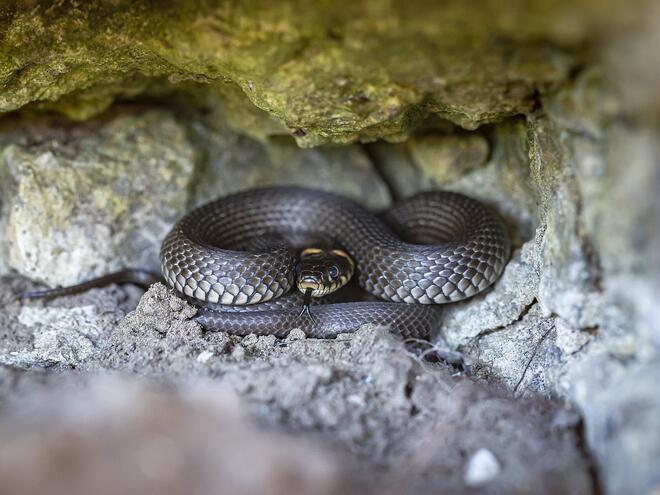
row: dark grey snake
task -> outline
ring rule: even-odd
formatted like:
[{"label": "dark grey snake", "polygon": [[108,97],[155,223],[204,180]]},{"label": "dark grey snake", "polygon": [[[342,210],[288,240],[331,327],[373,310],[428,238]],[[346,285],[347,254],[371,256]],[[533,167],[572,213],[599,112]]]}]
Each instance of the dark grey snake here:
[{"label": "dark grey snake", "polygon": [[[352,201],[331,193],[293,187],[252,190],[227,196],[191,211],[178,222],[163,241],[160,253],[162,274],[169,285],[201,306],[196,319],[208,330],[221,330],[237,334],[271,334],[284,337],[292,328],[301,328],[308,336],[329,337],[354,330],[364,323],[381,324],[406,337],[425,337],[437,326],[439,319],[438,305],[463,300],[488,288],[501,274],[509,255],[510,243],[501,221],[482,204],[461,194],[437,191],[421,193],[400,203],[380,218]],[[316,245],[333,246],[349,253],[354,263],[359,287],[381,301],[353,302],[313,306],[312,315],[299,315],[300,297],[295,297],[296,272],[301,246]],[[129,271],[123,271],[69,288],[25,293],[32,297],[58,295],[117,281]],[[136,274],[124,278],[135,281]]]},{"label": "dark grey snake", "polygon": [[[277,299],[293,288],[298,251],[290,241],[304,233],[349,252],[355,262],[358,283],[365,291],[388,302],[358,302],[314,306],[314,318],[298,318],[298,312],[284,305],[277,307],[258,305],[256,311],[222,312],[201,309],[198,319],[205,328],[226,330],[235,333],[269,333],[281,336],[297,326],[311,336],[326,337],[354,329],[364,323],[386,324],[403,336],[426,336],[438,322],[437,304],[459,301],[485,290],[501,275],[509,254],[509,240],[499,219],[480,203],[461,194],[437,191],[418,194],[394,207],[382,220],[352,201],[334,194],[308,189],[287,187],[253,190],[228,196],[193,210],[177,223],[161,244],[162,273],[168,284],[181,293],[205,303],[220,303],[228,305],[249,305]],[[266,240],[263,247],[250,245],[255,240]]]}]

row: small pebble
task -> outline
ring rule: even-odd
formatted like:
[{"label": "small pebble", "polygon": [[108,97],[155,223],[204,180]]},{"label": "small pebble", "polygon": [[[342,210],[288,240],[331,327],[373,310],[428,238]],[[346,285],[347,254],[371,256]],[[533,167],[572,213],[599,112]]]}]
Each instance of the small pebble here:
[{"label": "small pebble", "polygon": [[299,340],[303,340],[307,337],[306,336],[303,330],[296,328],[292,330],[291,330],[285,339],[285,340],[289,342]]},{"label": "small pebble", "polygon": [[213,357],[214,353],[210,350],[204,350],[197,356],[196,360],[201,363],[206,363]]},{"label": "small pebble", "polygon": [[467,463],[464,477],[464,481],[467,486],[475,486],[482,485],[494,479],[500,472],[500,465],[493,453],[489,449],[481,448],[474,453]]},{"label": "small pebble", "polygon": [[171,297],[169,303],[170,308],[174,311],[180,311],[183,309],[183,305],[184,305],[183,301],[175,297]]},{"label": "small pebble", "polygon": [[244,348],[252,348],[256,346],[258,342],[258,336],[254,334],[250,334],[243,338],[243,339],[241,343]]},{"label": "small pebble", "polygon": [[246,354],[246,349],[241,344],[237,344],[233,349],[231,353],[232,358],[239,360],[244,358]]}]

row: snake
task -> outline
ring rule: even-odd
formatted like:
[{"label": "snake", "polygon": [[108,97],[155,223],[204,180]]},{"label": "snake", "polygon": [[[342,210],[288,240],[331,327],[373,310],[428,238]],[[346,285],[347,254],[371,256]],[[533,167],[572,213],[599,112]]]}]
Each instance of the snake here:
[{"label": "snake", "polygon": [[[457,192],[437,191],[421,192],[399,202],[382,214],[375,214],[351,199],[326,191],[290,186],[252,189],[228,195],[193,209],[176,222],[161,244],[160,255],[162,278],[175,291],[198,306],[197,321],[207,330],[216,330],[241,335],[254,334],[284,337],[296,327],[310,337],[329,338],[355,330],[365,324],[383,325],[406,338],[426,338],[439,326],[441,305],[464,300],[487,290],[502,274],[510,253],[510,241],[501,218],[479,201]],[[310,305],[309,296],[322,297],[346,284],[352,276],[365,295],[362,300]],[[141,278],[140,272],[129,270],[99,278],[73,287],[87,288],[119,279]],[[41,295],[62,293],[65,288],[40,291]],[[307,313],[299,312],[302,299]]]}]

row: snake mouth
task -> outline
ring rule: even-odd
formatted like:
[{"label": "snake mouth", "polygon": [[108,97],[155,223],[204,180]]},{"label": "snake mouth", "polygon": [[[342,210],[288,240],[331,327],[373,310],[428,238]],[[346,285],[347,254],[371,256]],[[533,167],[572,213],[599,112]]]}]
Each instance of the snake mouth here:
[{"label": "snake mouth", "polygon": [[312,297],[320,297],[326,293],[323,286],[316,277],[304,277],[297,281],[297,286],[300,292],[305,293],[309,291]]}]

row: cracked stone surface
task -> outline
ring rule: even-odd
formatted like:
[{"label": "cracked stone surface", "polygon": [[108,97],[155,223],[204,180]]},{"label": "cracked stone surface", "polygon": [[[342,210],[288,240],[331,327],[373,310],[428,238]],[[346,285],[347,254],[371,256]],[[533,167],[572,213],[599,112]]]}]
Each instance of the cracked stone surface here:
[{"label": "cracked stone surface", "polygon": [[[659,335],[657,304],[651,302],[660,278],[657,193],[659,189],[657,133],[641,127],[632,129],[620,123],[605,125],[613,109],[599,72],[590,69],[545,103],[550,112],[483,133],[494,143],[489,161],[477,169],[442,177],[418,165],[410,145],[374,144],[369,148],[397,198],[433,185],[470,194],[487,202],[509,220],[516,249],[502,277],[491,292],[446,308],[440,342],[461,353],[476,375],[495,380],[519,396],[539,394],[562,397],[578,403],[584,415],[587,439],[602,470],[604,488],[609,494],[632,488],[638,494],[656,486],[660,463],[660,439],[648,440],[647,433],[657,428],[658,392],[650,392],[650,378],[657,373]],[[637,405],[643,396],[648,402],[634,415],[628,415],[628,400]],[[637,459],[635,475],[627,474],[623,456]],[[622,389],[631,391],[619,401],[613,397]],[[614,434],[608,433],[608,425],[616,425]]]}]

